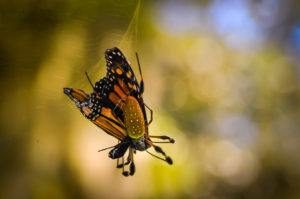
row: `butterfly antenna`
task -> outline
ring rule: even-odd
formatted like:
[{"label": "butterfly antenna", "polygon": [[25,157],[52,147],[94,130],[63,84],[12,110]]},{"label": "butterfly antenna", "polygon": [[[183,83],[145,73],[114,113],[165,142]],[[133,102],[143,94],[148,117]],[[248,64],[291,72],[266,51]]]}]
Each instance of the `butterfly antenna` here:
[{"label": "butterfly antenna", "polygon": [[85,74],[90,84],[94,91],[95,89],[95,88],[92,82],[91,81],[91,80],[88,75],[87,71],[85,71]]},{"label": "butterfly antenna", "polygon": [[139,59],[138,54],[136,51],[136,56],[138,67],[139,67],[139,71],[141,79],[140,84],[140,93],[143,93],[144,89],[144,83],[142,73]]}]

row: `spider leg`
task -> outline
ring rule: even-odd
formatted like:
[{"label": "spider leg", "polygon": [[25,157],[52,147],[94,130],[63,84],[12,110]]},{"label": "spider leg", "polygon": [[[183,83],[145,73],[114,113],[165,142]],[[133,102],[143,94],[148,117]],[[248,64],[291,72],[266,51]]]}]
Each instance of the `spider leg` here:
[{"label": "spider leg", "polygon": [[126,161],[125,163],[124,161],[120,164],[118,161],[117,159],[117,168],[122,168],[122,167],[127,165],[132,161],[129,160],[129,156]]},{"label": "spider leg", "polygon": [[150,111],[150,118],[149,122],[146,123],[149,125],[152,123],[153,119],[153,110],[148,106],[144,103],[145,107]]},{"label": "spider leg", "polygon": [[85,74],[90,84],[93,89],[94,91],[95,89],[95,88],[89,76],[88,75],[87,71],[85,71]]},{"label": "spider leg", "polygon": [[147,150],[146,151],[146,152],[154,157],[164,161],[171,165],[173,164],[173,159],[172,161],[171,157],[167,156],[165,152],[162,149],[162,148],[156,145],[155,146],[151,140],[146,140],[146,141],[149,145],[153,147],[156,152],[162,154],[164,157],[163,158],[156,155],[152,153]]},{"label": "spider leg", "polygon": [[[120,168],[124,167],[123,166],[123,164],[120,164],[119,160],[121,159],[119,158],[117,158],[117,166],[115,167]],[[118,145],[120,142],[121,141],[118,141]]]},{"label": "spider leg", "polygon": [[117,158],[117,164],[116,168],[122,168],[120,166],[119,159],[121,158]]},{"label": "spider leg", "polygon": [[124,156],[122,156],[122,173],[125,177],[129,176],[129,172],[127,171],[125,171],[124,166],[125,166],[124,161]]},{"label": "spider leg", "polygon": [[[128,156],[126,162],[124,162],[124,161],[120,164],[118,160],[120,159],[117,159],[117,168],[122,168],[124,166],[129,165],[127,164],[131,163],[131,155],[129,150]],[[125,155],[124,153],[123,158]],[[131,148],[128,149],[131,150]]]},{"label": "spider leg", "polygon": [[134,175],[135,171],[135,167],[133,155],[133,150],[131,147],[129,150],[129,157],[131,164],[130,162],[129,169],[129,173],[131,176]]},{"label": "spider leg", "polygon": [[165,154],[165,153],[162,149],[161,147],[154,145],[153,146],[156,152],[162,154],[164,157],[166,162],[171,165],[173,164],[173,162],[171,158]]},{"label": "spider leg", "polygon": [[175,143],[175,140],[174,139],[164,135],[160,136],[149,135],[150,138],[155,138],[163,140],[168,140],[164,142],[153,142],[156,143]]},{"label": "spider leg", "polygon": [[[130,176],[134,175],[135,171],[135,166],[133,156],[133,149],[131,148],[130,147],[129,152],[126,162],[124,162],[124,155],[122,158],[122,162],[120,165],[118,158],[117,161],[117,168],[122,168],[122,174],[125,176],[132,175]],[[125,166],[127,165],[130,164],[129,167],[129,171],[125,171]]]},{"label": "spider leg", "polygon": [[136,53],[136,57],[139,69],[139,71],[141,79],[139,87],[140,87],[140,94],[143,94],[144,90],[144,83],[141,69],[139,60],[138,53]]}]

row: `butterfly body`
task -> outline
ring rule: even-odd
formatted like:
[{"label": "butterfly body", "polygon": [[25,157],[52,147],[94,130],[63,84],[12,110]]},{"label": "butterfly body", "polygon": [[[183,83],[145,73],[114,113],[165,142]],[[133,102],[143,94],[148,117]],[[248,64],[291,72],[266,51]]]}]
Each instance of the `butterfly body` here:
[{"label": "butterfly body", "polygon": [[[93,88],[93,92],[90,94],[85,93],[83,90],[70,88],[64,88],[64,92],[75,104],[84,116],[110,135],[118,139],[118,144],[112,147],[106,148],[107,149],[112,148],[109,153],[109,157],[113,159],[117,159],[117,168],[123,168],[123,176],[133,175],[135,171],[135,167],[133,159],[133,154],[137,151],[146,151],[151,155],[168,163],[168,164],[172,164],[172,159],[164,153],[160,147],[153,144],[156,143],[174,143],[173,139],[166,136],[152,136],[148,134],[148,127],[152,120],[152,111],[144,102],[142,96],[144,89],[143,79],[139,84],[137,81],[133,71],[121,51],[115,47],[116,48],[107,49],[105,55],[107,66],[107,73],[105,77],[101,79],[93,85],[88,76],[87,76]],[[152,146],[156,152],[162,154],[164,158],[154,155],[146,150]],[[151,118],[149,122],[147,119],[146,108],[148,108],[151,114]],[[165,142],[154,142],[149,138],[155,138],[165,140]],[[127,162],[124,162],[124,156],[128,150]],[[124,170],[124,166],[129,165],[129,172]],[[119,165],[119,159],[122,159],[122,163]],[[141,74],[141,69],[139,64],[140,76]]]}]

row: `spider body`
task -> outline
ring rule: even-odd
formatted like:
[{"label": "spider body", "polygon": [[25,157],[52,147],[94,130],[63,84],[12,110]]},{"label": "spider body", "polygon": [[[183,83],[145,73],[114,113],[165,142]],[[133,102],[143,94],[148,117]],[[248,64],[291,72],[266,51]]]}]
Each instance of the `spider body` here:
[{"label": "spider body", "polygon": [[124,121],[126,130],[129,137],[133,139],[138,139],[144,136],[146,131],[145,121],[143,113],[138,102],[134,97],[130,96],[126,99],[123,109],[124,111]]}]

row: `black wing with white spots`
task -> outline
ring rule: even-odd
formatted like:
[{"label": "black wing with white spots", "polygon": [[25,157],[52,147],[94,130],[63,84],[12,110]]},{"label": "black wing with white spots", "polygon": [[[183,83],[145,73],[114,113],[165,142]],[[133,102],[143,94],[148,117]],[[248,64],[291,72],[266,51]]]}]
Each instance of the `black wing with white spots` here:
[{"label": "black wing with white spots", "polygon": [[118,48],[114,47],[106,50],[105,55],[107,68],[107,72],[106,76],[99,81],[95,83],[94,91],[98,96],[104,106],[112,109],[114,114],[124,122],[124,115],[122,109],[122,107],[127,96],[133,96],[137,99],[141,97],[140,88],[133,71],[130,66],[126,59],[122,53]]},{"label": "black wing with white spots", "polygon": [[111,80],[119,79],[123,80],[124,84],[123,87],[128,87],[126,88],[130,91],[129,95],[139,97],[140,93],[140,87],[132,69],[125,57],[120,50],[116,47],[114,47],[114,48],[106,50],[105,55],[107,67],[107,78]]}]

